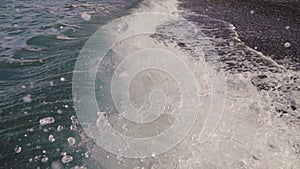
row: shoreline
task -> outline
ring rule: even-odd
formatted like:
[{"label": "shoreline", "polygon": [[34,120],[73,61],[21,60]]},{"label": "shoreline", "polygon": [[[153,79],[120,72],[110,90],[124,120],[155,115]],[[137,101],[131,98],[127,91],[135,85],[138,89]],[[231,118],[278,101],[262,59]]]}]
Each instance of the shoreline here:
[{"label": "shoreline", "polygon": [[[234,25],[238,34],[240,39],[248,46],[260,52],[276,61],[278,64],[282,65],[288,69],[296,70],[300,70],[300,14],[300,3],[295,1],[286,2],[288,1],[281,2],[272,0],[266,1],[257,1],[225,0],[203,0],[199,1],[195,0],[190,1],[184,0],[179,0],[179,8],[183,9],[187,9],[198,14],[205,15],[217,19],[223,20]],[[286,43],[291,45],[288,47],[285,46]]]}]

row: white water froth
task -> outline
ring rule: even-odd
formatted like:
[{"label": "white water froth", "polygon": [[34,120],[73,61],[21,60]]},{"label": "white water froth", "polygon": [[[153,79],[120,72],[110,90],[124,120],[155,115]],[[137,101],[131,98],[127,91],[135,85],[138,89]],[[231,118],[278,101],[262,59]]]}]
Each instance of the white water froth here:
[{"label": "white water froth", "polygon": [[[273,118],[274,111],[270,107],[270,102],[269,97],[258,92],[256,87],[251,84],[251,80],[258,73],[248,72],[242,72],[233,74],[227,74],[227,100],[223,118],[217,130],[212,137],[206,142],[201,144],[196,140],[203,124],[200,119],[194,127],[192,131],[178,146],[162,155],[144,159],[128,159],[112,155],[102,150],[97,150],[96,156],[101,154],[101,164],[106,168],[164,168],[168,169],[179,168],[189,168],[193,169],[204,168],[295,168],[300,165],[299,160],[296,155],[291,146],[291,139],[297,136],[297,130],[290,130],[287,125],[279,120]],[[134,41],[130,41],[130,48],[124,43],[116,47],[115,52],[125,54],[145,46],[151,46],[160,45],[161,48],[171,49],[176,53],[180,53],[183,57],[205,61],[211,66],[219,69],[224,66],[217,51],[215,44],[224,40],[207,36],[204,29],[191,22],[187,24],[186,22],[171,21],[161,25],[157,25],[157,31],[165,36],[158,35],[153,38],[147,37],[142,37],[138,38]],[[176,10],[178,2],[174,0],[161,1],[157,0],[146,0],[132,13],[145,12],[165,12],[170,14],[179,15],[181,11]],[[242,49],[251,52],[256,56],[268,61],[279,70],[283,69],[276,62],[259,52],[246,46]],[[241,42],[237,34],[233,25],[228,25],[235,34],[234,40],[237,40],[227,47],[236,48]],[[178,40],[185,50],[183,50],[177,46]],[[126,25],[120,25],[120,32],[124,27],[126,30]],[[249,63],[249,67],[253,66]],[[203,94],[207,94],[204,90]]]}]

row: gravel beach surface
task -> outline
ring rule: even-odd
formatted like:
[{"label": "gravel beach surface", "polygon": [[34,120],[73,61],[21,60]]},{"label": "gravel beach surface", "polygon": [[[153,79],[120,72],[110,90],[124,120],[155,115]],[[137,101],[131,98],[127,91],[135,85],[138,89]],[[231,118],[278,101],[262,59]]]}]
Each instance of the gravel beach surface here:
[{"label": "gravel beach surface", "polygon": [[217,19],[223,20],[234,25],[241,40],[250,47],[257,50],[270,57],[280,64],[287,68],[295,70],[299,70],[300,58],[299,54],[300,50],[300,2],[296,0],[289,1],[279,0],[255,0],[253,1],[247,0],[180,0],[180,5],[181,9],[187,9],[198,14],[205,15]]}]

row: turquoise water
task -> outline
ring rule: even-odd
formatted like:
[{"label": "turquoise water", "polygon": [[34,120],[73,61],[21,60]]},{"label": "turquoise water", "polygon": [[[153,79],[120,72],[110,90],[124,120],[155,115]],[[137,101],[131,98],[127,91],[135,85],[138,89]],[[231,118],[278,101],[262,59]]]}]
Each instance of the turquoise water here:
[{"label": "turquoise water", "polygon": [[[112,2],[98,1],[73,1],[69,0],[63,1],[56,0],[52,1],[33,0],[25,1],[1,0],[0,6],[0,77],[0,168],[54,168],[63,167],[70,168],[76,166],[87,166],[100,165],[89,157],[87,144],[92,144],[88,140],[84,140],[72,104],[72,72],[77,57],[86,40],[102,25],[113,19],[126,14],[137,4],[133,1],[116,1]],[[44,125],[42,119],[47,118],[56,120]]]}]

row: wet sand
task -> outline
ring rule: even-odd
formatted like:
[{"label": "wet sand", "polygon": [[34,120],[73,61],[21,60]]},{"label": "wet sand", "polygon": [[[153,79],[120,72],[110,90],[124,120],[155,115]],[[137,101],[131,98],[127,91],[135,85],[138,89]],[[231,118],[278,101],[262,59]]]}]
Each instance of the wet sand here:
[{"label": "wet sand", "polygon": [[[248,0],[244,1],[240,0],[180,0],[180,9],[187,9],[198,14],[207,15],[213,18],[223,20],[234,25],[241,40],[250,47],[257,50],[270,57],[280,64],[290,69],[296,70],[300,70],[300,2],[296,0],[289,1],[289,2],[282,0],[269,0],[265,1],[259,0],[252,1]],[[291,46],[286,48],[285,44],[289,46],[288,42]]]}]

